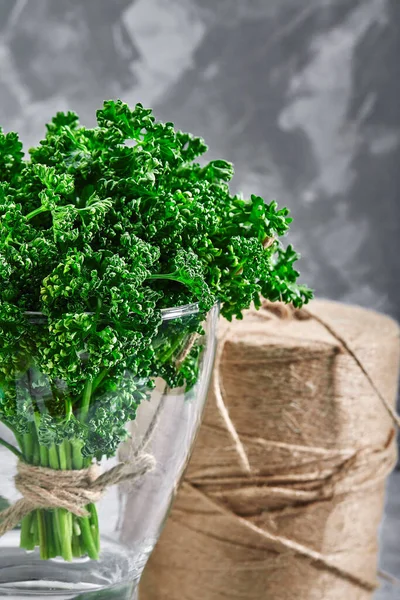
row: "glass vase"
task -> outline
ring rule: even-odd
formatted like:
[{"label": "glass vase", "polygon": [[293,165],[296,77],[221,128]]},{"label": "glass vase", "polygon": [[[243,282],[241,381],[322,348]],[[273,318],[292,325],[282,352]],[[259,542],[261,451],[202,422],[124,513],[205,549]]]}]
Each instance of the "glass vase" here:
[{"label": "glass vase", "polygon": [[[107,487],[97,501],[85,506],[86,516],[78,516],[64,508],[39,508],[32,511],[15,527],[0,537],[0,596],[17,600],[25,598],[98,600],[109,599],[127,600],[136,597],[138,583],[149,556],[155,546],[189,456],[201,419],[213,365],[218,307],[214,307],[205,318],[199,316],[196,304],[162,311],[162,323],[155,342],[159,356],[181,361],[194,352],[196,372],[191,387],[170,388],[161,377],[152,378],[152,385],[145,389],[127,371],[120,389],[115,390],[116,397],[132,388],[139,389],[144,398],[139,404],[135,418],[125,423],[129,435],[118,447],[114,456],[97,460],[99,472],[107,472],[121,462],[135,472],[137,464],[146,457],[148,466],[137,476]],[[49,469],[70,471],[88,468],[93,461],[82,455],[79,443],[73,439],[41,445],[35,432],[35,421],[33,417],[31,431],[22,439],[15,438],[10,428],[0,421],[0,510],[13,505],[20,497],[14,481],[20,461]],[[45,394],[48,405],[52,394],[68,393],[59,381],[55,390],[32,363],[28,367],[15,381],[16,398],[33,401],[39,408]],[[97,397],[92,385],[92,409],[98,417],[102,399],[101,392]],[[43,316],[31,313],[31,328],[41,327]],[[6,395],[0,378],[0,404],[5,401]]]}]

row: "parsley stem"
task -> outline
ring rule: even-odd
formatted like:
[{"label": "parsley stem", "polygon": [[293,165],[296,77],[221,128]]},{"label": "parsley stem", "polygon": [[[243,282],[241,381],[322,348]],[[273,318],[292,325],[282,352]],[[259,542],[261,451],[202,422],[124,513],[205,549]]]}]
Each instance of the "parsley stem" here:
[{"label": "parsley stem", "polygon": [[2,438],[0,438],[0,445],[1,445],[9,450],[16,456],[20,459],[18,460],[23,460],[23,454],[14,446]]},{"label": "parsley stem", "polygon": [[173,273],[169,274],[152,274],[147,277],[146,280],[171,280],[175,281],[180,282],[179,276]]},{"label": "parsley stem", "polygon": [[24,455],[25,459],[28,463],[32,463],[33,451],[33,439],[31,434],[26,432],[23,436]]},{"label": "parsley stem", "polygon": [[31,533],[32,529],[33,521],[36,517],[36,513],[30,513],[22,519],[21,524],[20,547],[29,550],[34,550],[34,544],[33,533]]},{"label": "parsley stem", "polygon": [[42,445],[40,445],[40,460],[41,466],[47,466],[48,462],[48,451],[46,447]]},{"label": "parsley stem", "polygon": [[48,557],[47,550],[46,527],[45,514],[44,510],[40,509],[36,511],[38,522],[39,541],[40,553],[40,558],[43,560],[47,560]]},{"label": "parsley stem", "polygon": [[105,367],[93,381],[92,386],[92,395],[96,390],[97,388],[101,383],[108,373],[109,369]]},{"label": "parsley stem", "polygon": [[72,548],[72,544],[70,526],[70,513],[66,509],[62,508],[56,509],[57,520],[59,532],[59,537],[61,545],[61,553],[64,560],[68,562],[71,562],[73,558]]},{"label": "parsley stem", "polygon": [[60,469],[63,470],[67,470],[67,457],[64,440],[63,443],[58,446],[59,461]]},{"label": "parsley stem", "polygon": [[95,546],[98,553],[100,550],[100,533],[98,515],[96,506],[92,503],[87,507],[90,512],[90,516],[91,528]]},{"label": "parsley stem", "polygon": [[93,540],[91,527],[90,524],[89,517],[80,517],[79,520],[79,524],[85,549],[91,559],[96,560],[98,559],[98,553],[95,541]]},{"label": "parsley stem", "polygon": [[56,470],[60,468],[56,444],[52,444],[48,450],[49,466],[51,468]]},{"label": "parsley stem", "polygon": [[185,337],[181,335],[177,335],[175,340],[172,341],[171,345],[168,346],[166,350],[163,354],[160,354],[159,359],[160,363],[164,364],[165,363],[173,356],[174,352],[178,349],[182,342],[184,338]]},{"label": "parsley stem", "polygon": [[68,422],[71,418],[73,415],[72,404],[70,399],[66,397],[65,401],[65,405],[66,421]]},{"label": "parsley stem", "polygon": [[83,457],[81,451],[82,446],[82,442],[78,440],[71,440],[72,452],[72,463],[73,469],[75,469],[79,470],[83,468]]},{"label": "parsley stem", "polygon": [[36,216],[45,212],[49,212],[49,208],[42,206],[39,207],[31,212],[27,215],[25,216],[26,220],[30,220]]},{"label": "parsley stem", "polygon": [[85,385],[83,393],[82,398],[80,409],[80,422],[86,422],[88,415],[89,408],[92,392],[92,380],[88,380]]},{"label": "parsley stem", "polygon": [[47,510],[41,510],[44,514],[44,521],[46,525],[46,534],[48,538],[47,546],[47,550],[48,558],[54,558],[61,554],[59,539],[54,523],[55,523],[55,511],[51,512]]}]

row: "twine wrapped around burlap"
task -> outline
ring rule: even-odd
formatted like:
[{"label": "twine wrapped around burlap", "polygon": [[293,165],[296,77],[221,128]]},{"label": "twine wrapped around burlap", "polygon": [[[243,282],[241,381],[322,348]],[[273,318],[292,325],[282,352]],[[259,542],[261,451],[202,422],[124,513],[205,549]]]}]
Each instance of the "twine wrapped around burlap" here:
[{"label": "twine wrapped around burlap", "polygon": [[217,362],[204,420],[187,473],[164,531],[143,575],[140,600],[232,600],[368,600],[377,584],[377,532],[383,509],[385,479],[396,462],[395,426],[399,420],[394,410],[399,360],[399,329],[393,321],[372,311],[330,302],[313,302],[307,310],[293,314],[280,305],[246,313],[245,320],[220,325]]},{"label": "twine wrapped around burlap", "polygon": [[35,509],[41,509],[64,508],[76,515],[82,517],[90,515],[85,507],[91,503],[97,503],[109,487],[126,481],[133,482],[154,468],[155,460],[153,456],[144,452],[136,456],[131,462],[120,463],[100,475],[100,469],[95,463],[86,469],[78,470],[56,470],[28,464],[21,461],[18,464],[15,480],[15,486],[22,496],[17,502],[0,513],[0,537],[15,527],[26,516]]}]

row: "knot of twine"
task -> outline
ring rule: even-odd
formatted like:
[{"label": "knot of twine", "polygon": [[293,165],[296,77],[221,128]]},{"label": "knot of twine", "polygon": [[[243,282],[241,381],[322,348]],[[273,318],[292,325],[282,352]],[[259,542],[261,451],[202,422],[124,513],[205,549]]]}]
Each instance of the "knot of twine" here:
[{"label": "knot of twine", "polygon": [[153,456],[143,452],[131,462],[121,462],[101,475],[99,466],[94,464],[83,470],[58,470],[32,465],[19,461],[15,480],[15,486],[22,496],[17,502],[0,513],[0,537],[15,527],[23,518],[36,509],[54,509],[63,508],[80,517],[90,516],[85,506],[91,503],[97,503],[103,496],[107,488],[125,481],[132,483],[153,469],[155,465],[155,460]]}]

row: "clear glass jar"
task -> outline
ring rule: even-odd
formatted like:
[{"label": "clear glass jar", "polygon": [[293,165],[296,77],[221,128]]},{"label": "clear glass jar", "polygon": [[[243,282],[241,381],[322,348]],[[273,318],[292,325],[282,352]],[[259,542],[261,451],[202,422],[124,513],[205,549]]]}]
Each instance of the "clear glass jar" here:
[{"label": "clear glass jar", "polygon": [[[160,377],[155,382],[155,387],[138,407],[136,418],[126,424],[130,437],[120,445],[114,458],[100,460],[99,464],[103,472],[122,462],[129,463],[145,452],[154,459],[154,469],[133,482],[129,481],[108,487],[87,520],[99,552],[91,558],[86,552],[87,544],[79,547],[79,542],[84,534],[84,522],[64,509],[46,509],[36,510],[17,527],[0,538],[0,596],[18,600],[24,598],[99,600],[114,598],[120,600],[127,600],[135,596],[139,580],[148,558],[156,543],[187,461],[201,420],[213,364],[218,307],[212,309],[203,323],[201,335],[193,333],[200,323],[196,304],[163,311],[163,322],[156,342],[161,349],[175,350],[176,359],[181,361],[193,344],[199,345],[199,370],[196,383],[189,389],[170,389]],[[14,480],[17,469],[18,459],[6,445],[18,446],[9,429],[0,422],[0,467],[1,487],[0,510],[20,498]],[[43,450],[44,460],[53,452],[58,452],[58,458],[68,456],[67,467],[78,468],[72,460],[73,448],[57,448]],[[74,552],[66,561],[59,548],[65,543]],[[16,383],[17,388],[26,384],[28,373]],[[46,543],[39,547],[40,527]],[[32,314],[32,328],[41,319]],[[62,517],[66,530],[59,527]],[[52,468],[48,461],[44,466]],[[0,403],[2,397],[0,380]]]}]

